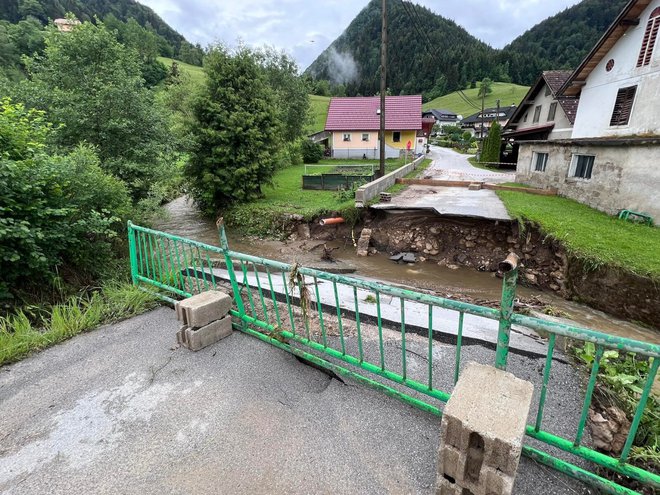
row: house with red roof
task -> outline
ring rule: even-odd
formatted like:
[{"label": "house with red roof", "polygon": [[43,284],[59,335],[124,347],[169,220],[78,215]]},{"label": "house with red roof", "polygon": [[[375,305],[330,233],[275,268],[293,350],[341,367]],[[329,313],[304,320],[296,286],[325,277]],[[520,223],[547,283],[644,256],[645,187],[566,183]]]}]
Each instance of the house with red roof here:
[{"label": "house with red roof", "polygon": [[[330,134],[329,143],[334,158],[364,158],[379,159],[380,97],[375,97],[340,97],[331,99],[325,129]],[[427,138],[422,123],[422,95],[412,95],[410,96],[387,96],[385,104],[385,158],[396,158],[408,150],[415,153],[423,151]]]}]

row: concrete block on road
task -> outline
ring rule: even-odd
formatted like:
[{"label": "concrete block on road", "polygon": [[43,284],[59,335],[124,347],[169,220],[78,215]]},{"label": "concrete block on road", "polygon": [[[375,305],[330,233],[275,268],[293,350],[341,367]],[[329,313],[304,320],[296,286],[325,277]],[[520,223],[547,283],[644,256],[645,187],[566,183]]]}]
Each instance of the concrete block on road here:
[{"label": "concrete block on road", "polygon": [[461,488],[475,495],[507,495],[511,493],[521,454],[526,422],[532,399],[533,385],[506,372],[492,367],[470,362],[463,372],[443,413],[438,468],[438,494],[441,487],[447,485],[447,478]]},{"label": "concrete block on road", "polygon": [[177,333],[177,342],[181,345],[193,351],[198,351],[227,337],[232,333],[232,327],[231,316],[228,315],[221,319],[199,328],[194,328],[187,326],[183,326]]},{"label": "concrete block on road", "polygon": [[223,292],[215,290],[210,290],[193,296],[184,300],[177,302],[175,306],[177,319],[184,325],[191,327],[202,327],[216,320],[218,320],[226,316],[231,308],[233,302],[232,297]]},{"label": "concrete block on road", "polygon": [[482,188],[482,183],[472,183],[468,185],[468,190],[474,191],[475,190],[481,190]]},{"label": "concrete block on road", "polygon": [[436,489],[436,495],[463,495],[463,489],[454,482],[445,478],[440,478],[438,482]]}]

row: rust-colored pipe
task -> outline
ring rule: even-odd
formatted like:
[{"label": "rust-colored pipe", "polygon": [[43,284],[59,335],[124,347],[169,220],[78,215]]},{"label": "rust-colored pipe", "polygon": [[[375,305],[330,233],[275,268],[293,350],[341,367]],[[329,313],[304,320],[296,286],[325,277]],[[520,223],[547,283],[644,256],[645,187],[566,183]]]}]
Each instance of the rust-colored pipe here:
[{"label": "rust-colored pipe", "polygon": [[519,256],[515,253],[511,252],[504,261],[500,262],[498,266],[500,272],[507,273],[517,268],[519,260]]},{"label": "rust-colored pipe", "polygon": [[332,218],[322,219],[319,222],[321,226],[333,225],[338,224],[345,223],[345,219],[341,217],[336,217]]}]

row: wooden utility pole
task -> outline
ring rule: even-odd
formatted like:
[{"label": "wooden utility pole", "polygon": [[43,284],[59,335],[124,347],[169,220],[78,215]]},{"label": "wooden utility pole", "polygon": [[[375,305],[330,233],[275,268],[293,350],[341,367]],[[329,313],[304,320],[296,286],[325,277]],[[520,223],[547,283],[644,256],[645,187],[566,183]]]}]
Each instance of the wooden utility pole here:
[{"label": "wooden utility pole", "polygon": [[382,19],[381,42],[381,69],[380,92],[380,126],[379,135],[380,157],[380,163],[379,174],[381,177],[385,175],[385,112],[387,87],[386,83],[387,47],[387,0],[382,0]]},{"label": "wooden utility pole", "polygon": [[483,80],[481,85],[482,95],[481,121],[480,142],[480,146],[479,161],[481,162],[483,157],[484,147],[484,137],[485,115],[485,89],[483,86]]}]

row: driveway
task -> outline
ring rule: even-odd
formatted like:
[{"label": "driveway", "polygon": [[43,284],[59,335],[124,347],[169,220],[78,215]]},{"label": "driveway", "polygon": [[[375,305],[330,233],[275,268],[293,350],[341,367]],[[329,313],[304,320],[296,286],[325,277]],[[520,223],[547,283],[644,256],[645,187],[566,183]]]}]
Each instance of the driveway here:
[{"label": "driveway", "polygon": [[[371,208],[383,210],[431,210],[442,216],[469,217],[496,220],[511,220],[506,208],[494,191],[484,189],[478,190],[469,190],[465,187],[456,187],[411,185],[400,194],[392,198],[391,202],[375,204]],[[424,178],[443,180],[467,181],[497,183],[510,182],[515,179],[515,174],[494,172],[473,167],[468,160],[469,155],[464,155],[449,149],[435,146],[431,146],[431,152],[427,156],[434,160],[424,174]]]}]

